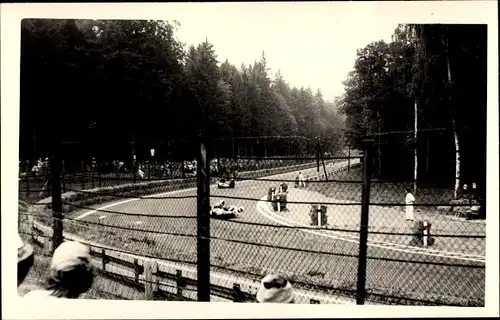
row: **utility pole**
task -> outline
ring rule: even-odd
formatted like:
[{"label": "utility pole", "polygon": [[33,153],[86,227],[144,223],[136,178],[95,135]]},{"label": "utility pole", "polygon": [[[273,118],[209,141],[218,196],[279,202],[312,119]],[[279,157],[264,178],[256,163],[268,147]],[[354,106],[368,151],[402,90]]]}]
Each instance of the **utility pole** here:
[{"label": "utility pole", "polygon": [[351,147],[349,142],[348,147],[348,166],[347,171],[349,174],[350,170],[350,157],[351,157],[350,155]]},{"label": "utility pole", "polygon": [[197,287],[198,301],[210,302],[210,212],[210,189],[209,160],[207,156],[206,148],[203,140],[200,134],[197,158],[198,158],[197,165],[197,261]]},{"label": "utility pole", "polygon": [[369,215],[370,193],[370,189],[372,169],[372,160],[371,156],[374,140],[370,139],[365,139],[363,142],[364,151],[363,162],[363,176],[362,197],[362,201],[360,225],[360,233],[358,266],[357,289],[357,294],[356,301],[357,305],[364,305],[366,296],[366,280],[367,258],[367,245],[368,237]]}]

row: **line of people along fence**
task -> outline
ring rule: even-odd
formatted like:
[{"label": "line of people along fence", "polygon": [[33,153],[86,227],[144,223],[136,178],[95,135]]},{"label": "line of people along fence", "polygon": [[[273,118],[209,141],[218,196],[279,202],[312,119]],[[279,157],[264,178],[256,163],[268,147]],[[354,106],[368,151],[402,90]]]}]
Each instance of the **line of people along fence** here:
[{"label": "line of people along fence", "polygon": [[[387,232],[383,230],[370,230],[370,222],[374,220],[367,221],[369,207],[377,204],[370,201],[369,193],[372,185],[369,181],[370,173],[371,163],[369,151],[364,153],[364,175],[360,182],[364,182],[362,202],[354,204],[349,205],[356,208],[363,207],[362,213],[364,214],[360,217],[360,222],[356,224],[361,227],[361,233],[359,228],[336,228],[341,232],[347,233],[348,232],[354,232],[360,234],[359,248],[353,258],[358,259],[357,268],[357,282],[358,280],[357,290],[354,291],[359,303],[363,303],[365,300],[365,295],[362,289],[371,286],[370,282],[363,284],[363,277],[363,272],[365,275],[367,269],[369,273],[369,278],[373,279],[373,275],[379,275],[383,270],[387,271],[387,264],[382,267],[377,266],[378,261],[383,261],[388,258],[383,256],[382,252],[374,252],[379,254],[374,255],[369,250],[383,246],[387,246],[388,241],[385,239],[380,239],[384,232],[390,234],[386,237],[395,237],[399,232],[391,231]],[[208,276],[210,271],[213,266],[211,257],[209,255],[211,251],[206,249],[210,247],[210,239],[212,239],[212,243],[218,244],[221,241],[228,241],[228,239],[220,239],[220,237],[214,237],[214,235],[210,233],[210,228],[208,227],[210,223],[210,219],[206,213],[204,216],[205,220],[198,219],[198,222],[206,229],[201,229],[199,224],[197,230],[201,230],[202,232],[196,234],[195,238],[200,246],[197,255],[198,259],[200,257],[199,253],[204,254],[205,258],[198,261],[203,263],[198,263],[198,274],[200,275],[204,273],[206,277],[198,277],[198,284],[200,288],[198,299],[209,299],[210,295],[210,285]],[[392,260],[398,260],[400,265],[410,266],[418,263],[422,264],[423,263],[427,265],[427,271],[431,270],[432,262],[437,262],[423,259],[415,259],[420,254],[415,254],[416,250],[404,249],[407,251],[394,251],[397,252],[401,252],[402,258],[395,259],[393,255]],[[52,201],[57,200],[52,203],[52,209],[54,212],[55,219],[52,220],[54,225],[54,230],[62,230],[63,225],[62,224],[63,219],[62,212],[62,204],[57,203],[58,194],[57,187],[51,191],[56,195]],[[201,199],[206,199],[211,197],[206,192],[204,197],[196,196],[196,199],[200,202],[198,208],[205,208],[203,211],[209,212],[209,206],[207,209],[207,202],[210,207],[210,198],[203,203],[201,203]],[[328,179],[326,174],[323,181],[319,180],[315,180],[308,183],[314,187],[316,187],[328,184],[326,182]],[[426,231],[424,229],[422,233],[419,231],[415,233],[408,228],[398,234],[403,234],[413,238],[417,234],[422,234]],[[474,237],[478,239],[485,238],[479,233],[476,235],[469,232],[469,235],[461,234],[450,235],[458,239],[465,236]],[[349,204],[332,204],[324,201],[328,207],[341,208],[348,208]],[[458,270],[469,270],[468,266],[447,263],[451,265],[445,268],[461,268]],[[440,261],[444,259],[450,259],[449,257],[445,258],[438,255],[436,257],[438,265],[446,265],[446,261]],[[209,190],[208,185],[208,179],[201,183],[198,179],[198,183],[201,184],[205,191]],[[203,173],[201,169],[203,161],[198,161],[198,177],[200,177],[200,172]],[[63,239],[56,236],[57,232],[54,232],[54,244]],[[375,296],[379,293],[376,292],[370,292],[370,287],[369,289],[367,295]],[[395,250],[398,244],[393,240],[389,246],[393,246]],[[303,201],[309,204],[317,203],[319,199],[313,199],[316,201]],[[304,226],[291,225],[298,230],[304,229]],[[474,269],[476,273],[478,272],[476,265],[471,265],[469,269]],[[53,182],[55,186],[60,185],[61,187],[62,183],[57,184],[57,177]],[[481,274],[476,274],[474,279],[481,279]],[[434,238],[444,236],[441,234],[434,234]],[[345,236],[342,241],[353,240]],[[402,206],[397,202],[392,204],[392,206]],[[289,250],[295,251],[300,248],[290,248]],[[284,251],[286,246],[280,246],[283,248],[278,250]],[[315,253],[318,255],[326,255],[326,251],[325,253]],[[57,166],[53,166],[53,170],[58,170]],[[345,184],[352,184],[356,181],[351,181]],[[289,201],[290,204],[301,201]],[[460,258],[467,258],[463,253]],[[263,243],[256,243],[253,245],[263,245]],[[409,255],[413,255],[413,259],[408,258]],[[256,223],[255,225],[256,229],[260,223]],[[320,162],[319,158],[313,160]],[[337,184],[342,184],[342,183],[336,180]],[[373,217],[377,220],[377,214]],[[430,249],[427,251],[431,252],[434,249]],[[301,283],[298,278],[296,282]],[[232,199],[226,196],[225,199]],[[270,227],[267,228],[276,228],[276,226]],[[358,215],[358,217],[360,212],[356,210]],[[435,250],[442,252],[445,250]],[[451,271],[447,270],[448,275]],[[208,168],[205,173],[209,172]],[[343,211],[347,211],[346,209],[342,209]],[[470,260],[462,260],[466,262]],[[202,295],[204,291],[206,295]],[[347,264],[352,265],[352,262]],[[438,268],[434,263],[435,268]],[[459,231],[455,229],[454,232]],[[372,270],[371,275],[370,274],[370,270]],[[283,228],[286,226],[280,226]],[[403,246],[401,243],[399,246]]]}]

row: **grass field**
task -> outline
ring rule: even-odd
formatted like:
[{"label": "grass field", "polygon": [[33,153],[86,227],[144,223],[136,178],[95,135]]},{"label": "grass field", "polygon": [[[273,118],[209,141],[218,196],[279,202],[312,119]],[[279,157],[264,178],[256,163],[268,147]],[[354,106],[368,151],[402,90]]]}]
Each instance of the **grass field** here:
[{"label": "grass field", "polygon": [[[295,228],[284,228],[280,222],[271,220],[257,208],[257,200],[266,194],[270,186],[277,186],[278,182],[264,181],[238,182],[235,189],[211,189],[212,203],[224,197],[228,203],[244,207],[245,211],[239,219],[232,221],[211,220],[211,263],[215,268],[258,278],[271,271],[286,274],[297,286],[308,286],[325,287],[332,291],[352,294],[356,286],[358,244],[340,239],[335,239],[304,232]],[[65,220],[65,230],[130,252],[181,261],[196,262],[196,200],[194,191],[188,190],[172,195],[178,198],[158,197],[122,203],[118,202],[104,211],[97,211],[78,220]],[[370,298],[398,304],[451,304],[480,306],[484,304],[484,264],[441,257],[434,257],[370,247],[367,271],[367,289],[372,294]],[[360,201],[360,185],[356,183],[335,183],[322,184],[331,192],[336,188],[338,198]],[[355,226],[360,209],[359,205],[350,205],[339,209],[350,226]],[[340,179],[353,181],[358,179],[359,172],[353,171]],[[311,192],[310,202],[322,201],[320,193]],[[281,175],[279,179],[293,180],[295,173]],[[389,225],[393,219],[386,215],[377,223],[383,225],[383,219]],[[75,219],[88,211],[78,211],[70,216]],[[457,230],[467,225],[463,223],[450,228]],[[319,188],[313,184],[307,190]],[[389,194],[381,189],[380,194]],[[376,197],[377,191],[372,194]]]}]

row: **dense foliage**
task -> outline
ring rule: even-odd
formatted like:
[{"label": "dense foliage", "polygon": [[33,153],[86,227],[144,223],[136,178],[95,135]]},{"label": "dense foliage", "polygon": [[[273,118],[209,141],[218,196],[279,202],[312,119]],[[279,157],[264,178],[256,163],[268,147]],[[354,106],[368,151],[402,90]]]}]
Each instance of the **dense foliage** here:
[{"label": "dense foliage", "polygon": [[[486,188],[486,110],[487,66],[486,62],[487,30],[486,25],[401,25],[396,29],[391,43],[380,41],[372,43],[358,51],[355,67],[345,82],[346,90],[340,101],[340,111],[346,114],[347,137],[352,144],[359,145],[362,137],[373,137],[375,144],[376,164],[374,174],[381,178],[411,181],[416,177],[418,185],[455,187],[455,197],[465,183],[470,187],[474,182],[483,201]],[[415,105],[417,109],[417,135],[415,139]],[[485,207],[481,206],[483,217]]]},{"label": "dense foliage", "polygon": [[[460,176],[462,183],[485,183],[486,127],[486,26],[464,25],[401,25],[396,29],[391,43],[380,41],[372,43],[359,51],[354,69],[345,82],[346,90],[341,100],[341,111],[347,115],[346,124],[352,144],[359,144],[361,137],[372,136],[375,140],[375,154],[380,159],[374,173],[386,178],[413,179],[414,147],[416,142],[418,158],[418,181],[428,181],[434,183],[441,182],[447,186],[455,180],[455,151],[459,152],[460,166]],[[414,139],[414,112],[416,103],[418,111],[418,121],[417,140]],[[458,149],[454,143],[454,132],[458,138]]]},{"label": "dense foliage", "polygon": [[[377,177],[408,181],[414,179],[414,166],[418,163],[417,178],[419,182],[458,188],[464,183],[476,183],[483,194],[486,186],[485,168],[486,156],[486,25],[401,25],[396,29],[391,42],[376,41],[359,50],[354,68],[345,81],[345,93],[334,102],[325,101],[320,91],[291,87],[279,72],[271,79],[264,52],[254,64],[236,66],[227,61],[218,61],[215,48],[207,41],[188,48],[175,37],[177,23],[160,21],[24,20],[22,24],[20,150],[21,158],[49,155],[56,141],[85,141],[72,147],[66,146],[65,156],[131,159],[131,140],[136,141],[134,152],[140,157],[146,157],[150,148],[155,147],[157,156],[193,158],[197,134],[210,137],[214,143],[209,145],[213,155],[228,157],[236,155],[297,155],[314,152],[307,140],[284,143],[278,139],[270,148],[263,148],[256,144],[247,144],[242,137],[283,136],[320,137],[336,146],[325,151],[341,152],[346,139],[356,149],[363,137],[375,137],[376,164],[374,173]],[[414,137],[414,110],[417,105],[418,134]],[[235,149],[234,139],[240,141]]]},{"label": "dense foliage", "polygon": [[[325,101],[318,90],[315,94],[311,89],[290,87],[280,74],[271,80],[264,54],[251,65],[237,67],[227,61],[218,62],[215,48],[207,41],[187,48],[174,36],[178,23],[159,21],[147,21],[41,20],[24,20],[22,27],[21,84],[21,157],[34,157],[34,140],[36,136],[37,157],[49,153],[56,140],[89,142],[66,148],[68,157],[80,153],[86,156],[131,158],[130,141],[135,140],[137,157],[143,157],[156,145],[156,154],[160,157],[167,153],[172,157],[179,155],[190,157],[190,151],[196,150],[191,144],[200,132],[206,137],[224,139],[253,136],[302,136],[308,138],[322,137],[332,139],[341,132],[343,122],[336,113],[333,104]],[[234,151],[226,144],[217,150],[220,156],[232,156]],[[272,150],[278,155],[280,147],[288,152],[290,148],[277,141]],[[254,148],[253,155],[263,155],[264,149]],[[240,152],[246,151],[244,144],[239,144]]]}]

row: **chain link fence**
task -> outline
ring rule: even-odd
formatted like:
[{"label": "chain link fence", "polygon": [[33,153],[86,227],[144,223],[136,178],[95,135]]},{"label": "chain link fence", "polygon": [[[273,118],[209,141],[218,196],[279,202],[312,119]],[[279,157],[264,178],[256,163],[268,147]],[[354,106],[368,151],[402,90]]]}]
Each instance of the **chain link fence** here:
[{"label": "chain link fence", "polygon": [[[106,148],[65,143],[53,161],[60,159],[61,177],[55,179],[49,170],[37,177],[48,193],[29,197],[38,191],[35,184],[20,184],[20,197],[30,204],[20,211],[20,224],[25,236],[38,241],[41,252],[49,256],[57,240],[57,233],[64,230],[66,238],[75,237],[90,244],[99,273],[98,280],[89,295],[98,298],[197,300],[200,290],[209,292],[211,301],[253,302],[261,279],[269,273],[280,273],[293,284],[297,303],[372,303],[418,305],[484,305],[485,275],[485,220],[471,220],[469,212],[473,206],[459,199],[450,203],[454,185],[431,189],[432,181],[426,181],[427,187],[413,191],[412,168],[409,164],[404,177],[397,180],[395,175],[385,181],[384,172],[397,164],[386,165],[378,172],[380,162],[387,163],[382,154],[399,155],[398,147],[386,137],[361,146],[350,143],[342,135],[312,139],[301,137],[243,137],[227,139],[205,139],[208,175],[204,174],[204,158],[197,155],[195,142],[130,142],[121,158],[103,154]],[[47,197],[54,191],[46,181],[60,182],[60,203]],[[208,178],[210,186],[206,193],[200,192],[199,174]],[[413,214],[407,213],[407,188],[414,195]],[[86,159],[78,158],[72,150],[85,150]],[[59,218],[63,227],[55,232],[52,227]],[[209,272],[209,286],[200,287]],[[408,142],[399,150],[410,149]],[[407,158],[398,157],[406,166]],[[210,202],[204,207],[203,198]],[[182,145],[193,153],[185,152]]]}]

